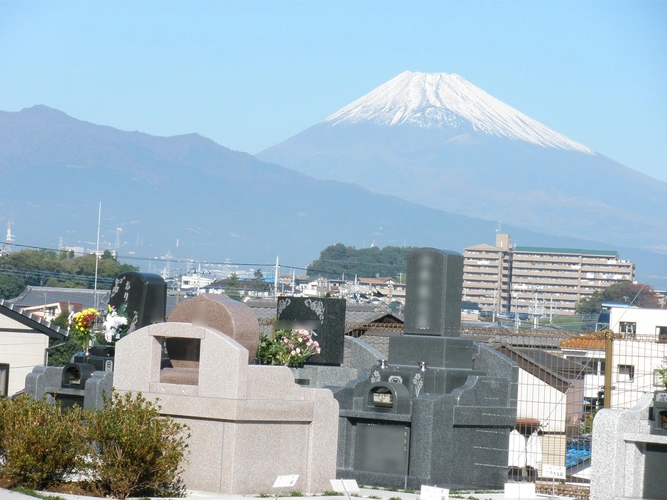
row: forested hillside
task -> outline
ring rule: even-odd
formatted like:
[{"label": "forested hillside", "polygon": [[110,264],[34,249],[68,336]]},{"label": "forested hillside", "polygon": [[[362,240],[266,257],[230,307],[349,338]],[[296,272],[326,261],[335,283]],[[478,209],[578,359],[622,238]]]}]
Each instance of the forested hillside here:
[{"label": "forested hillside", "polygon": [[322,250],[319,258],[313,261],[306,270],[309,276],[321,275],[333,278],[344,276],[348,279],[353,279],[354,275],[361,277],[373,277],[378,276],[400,278],[405,278],[407,264],[407,254],[413,247],[403,247],[389,246],[382,248],[375,247],[358,249],[353,246],[346,246],[341,243],[337,243]]},{"label": "forested hillside", "polygon": [[[92,288],[95,280],[95,258],[94,253],[76,257],[73,252],[45,250],[46,249],[32,250],[27,249],[0,256],[0,298],[6,299],[16,297],[24,290],[27,285],[78,288]],[[98,279],[98,288],[107,289],[111,287],[112,280],[120,273],[131,271],[138,271],[137,267],[119,263],[110,251],[106,250],[99,260],[97,273]]]}]

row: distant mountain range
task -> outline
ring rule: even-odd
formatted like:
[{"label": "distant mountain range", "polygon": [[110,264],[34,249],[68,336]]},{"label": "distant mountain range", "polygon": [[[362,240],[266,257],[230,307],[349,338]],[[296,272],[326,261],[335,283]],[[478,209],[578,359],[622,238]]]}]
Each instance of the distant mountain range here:
[{"label": "distant mountain range", "polygon": [[593,240],[603,243],[667,252],[667,184],[619,164],[564,136],[501,102],[458,75],[441,73],[432,74],[404,72],[305,131],[258,154],[258,158],[288,167],[317,178],[353,182],[371,191],[390,195],[438,209],[557,235]]},{"label": "distant mountain range", "polygon": [[[426,207],[396,197],[403,193],[377,194],[345,182],[319,180],[277,165],[266,163],[246,153],[232,151],[196,134],[164,138],[83,122],[46,106],[36,106],[16,112],[0,112],[0,225],[12,220],[16,244],[57,248],[59,244],[92,248],[96,239],[98,202],[102,202],[101,247],[114,249],[119,242],[118,255],[151,258],[169,253],[176,258],[221,262],[228,258],[237,263],[269,264],[279,255],[282,264],[305,267],[327,246],[337,242],[357,246],[430,246],[457,251],[482,242],[492,243],[498,223]],[[501,228],[521,244],[614,249],[638,264],[639,278],[648,279],[648,274],[667,275],[667,268],[656,253],[571,238],[563,238],[503,224]],[[145,268],[146,261],[126,261]]]}]

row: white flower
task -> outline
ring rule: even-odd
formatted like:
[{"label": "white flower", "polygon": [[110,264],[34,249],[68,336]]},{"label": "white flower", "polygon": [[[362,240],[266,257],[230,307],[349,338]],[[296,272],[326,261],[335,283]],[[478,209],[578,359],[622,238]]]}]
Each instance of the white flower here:
[{"label": "white flower", "polygon": [[103,324],[103,332],[105,340],[109,343],[120,338],[120,331],[122,327],[126,326],[128,322],[127,318],[123,316],[120,316],[114,311],[107,315]]}]

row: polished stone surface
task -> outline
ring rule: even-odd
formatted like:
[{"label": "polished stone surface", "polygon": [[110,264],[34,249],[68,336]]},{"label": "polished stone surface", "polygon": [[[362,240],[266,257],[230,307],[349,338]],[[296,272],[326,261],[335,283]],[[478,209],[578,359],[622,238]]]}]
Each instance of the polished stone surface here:
[{"label": "polished stone surface", "polygon": [[232,338],[248,350],[248,362],[252,363],[259,344],[260,334],[259,324],[253,312],[246,304],[230,299],[226,294],[201,294],[194,298],[180,303],[172,310],[167,319],[168,322],[190,323],[200,326],[207,326],[217,330]]},{"label": "polished stone surface", "polygon": [[277,302],[276,329],[302,328],[314,331],[314,339],[319,343],[322,353],[312,356],[307,360],[307,364],[339,366],[343,363],[344,355],[345,317],[346,304],[345,299],[297,297],[280,297]]},{"label": "polished stone surface", "polygon": [[463,262],[463,255],[456,253],[443,251],[431,248],[423,248],[409,252],[407,264],[407,279],[405,309],[405,322],[404,331],[405,335],[422,335],[456,337],[460,337],[462,290]]}]

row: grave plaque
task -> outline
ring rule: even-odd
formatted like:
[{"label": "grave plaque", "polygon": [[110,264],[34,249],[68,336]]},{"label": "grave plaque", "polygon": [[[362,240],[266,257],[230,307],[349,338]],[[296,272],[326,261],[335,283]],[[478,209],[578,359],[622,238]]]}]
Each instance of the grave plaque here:
[{"label": "grave plaque", "polygon": [[162,277],[151,273],[127,272],[117,276],[113,284],[109,301],[109,305],[119,310],[125,303],[126,314],[130,323],[130,332],[152,324],[165,322],[166,308],[167,286]]},{"label": "grave plaque", "polygon": [[314,331],[313,337],[319,344],[322,352],[308,359],[307,364],[326,365],[334,365],[338,366],[343,364],[345,316],[346,303],[344,299],[324,298],[289,297],[279,297],[277,304],[277,314],[276,329],[305,329]]}]

